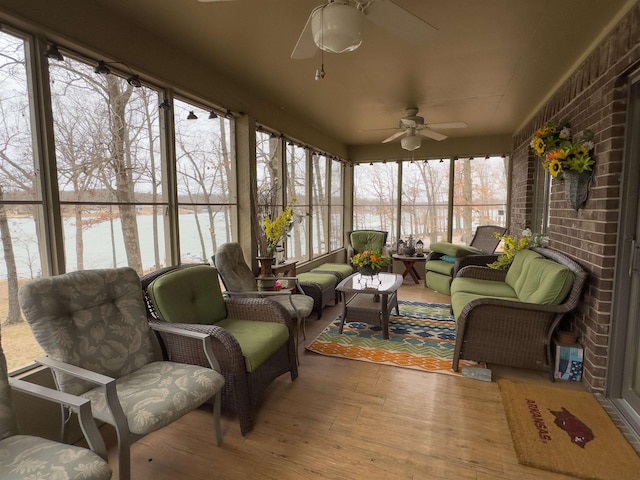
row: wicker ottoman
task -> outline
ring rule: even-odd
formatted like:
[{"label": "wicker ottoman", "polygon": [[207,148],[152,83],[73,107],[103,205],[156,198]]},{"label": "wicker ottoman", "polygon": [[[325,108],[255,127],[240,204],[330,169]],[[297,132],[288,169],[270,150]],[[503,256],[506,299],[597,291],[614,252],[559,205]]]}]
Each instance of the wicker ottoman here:
[{"label": "wicker ottoman", "polygon": [[334,275],[341,281],[345,278],[354,273],[353,269],[350,265],[346,264],[334,263],[325,263],[316,268],[310,271],[313,273],[330,273]]},{"label": "wicker ottoman", "polygon": [[[336,278],[338,283],[346,278],[350,275],[354,273],[352,266],[347,264],[333,263],[325,263],[316,268],[310,271],[313,273],[328,273],[333,274]],[[341,293],[336,290],[335,293],[335,300],[336,304],[340,302],[340,298]]]},{"label": "wicker ottoman", "polygon": [[338,283],[337,278],[334,274],[328,273],[313,273],[310,272],[298,274],[297,276],[299,283],[305,294],[311,296],[314,300],[314,311],[316,311],[318,320],[321,318],[323,308],[335,301],[336,292],[335,287]]}]

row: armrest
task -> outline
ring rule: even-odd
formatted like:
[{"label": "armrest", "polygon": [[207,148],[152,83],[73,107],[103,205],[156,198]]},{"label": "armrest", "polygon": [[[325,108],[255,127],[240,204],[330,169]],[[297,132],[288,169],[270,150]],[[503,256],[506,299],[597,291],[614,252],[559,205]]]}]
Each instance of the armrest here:
[{"label": "armrest", "polygon": [[33,396],[57,403],[68,408],[78,415],[78,420],[84,436],[91,450],[98,454],[105,460],[107,460],[107,451],[103,440],[93,419],[90,400],[63,392],[14,378],[9,378],[9,384],[12,389]]},{"label": "armrest", "polygon": [[499,255],[472,255],[461,257],[456,260],[452,276],[455,277],[458,271],[467,266],[479,266],[486,267],[490,263],[492,263],[496,261]]},{"label": "armrest", "polygon": [[116,382],[114,378],[80,367],[48,357],[39,357],[34,362],[48,367],[55,371],[58,370],[76,377],[105,387],[105,395],[107,405],[112,415],[118,431],[128,431],[128,423],[117,395]]},{"label": "armrest", "polygon": [[[245,370],[244,360],[240,346],[236,338],[223,328],[215,325],[184,323],[175,323],[168,325],[164,322],[159,320],[151,320],[150,324],[155,331],[158,325],[168,335],[175,335],[180,339],[190,338],[197,340],[197,336],[202,335],[207,336],[213,353],[211,358],[215,359],[217,363],[225,366],[225,370],[241,371]],[[193,349],[180,342],[169,342],[163,339],[163,343],[169,358],[175,355],[186,358],[192,358],[193,354],[191,353]],[[211,367],[211,359],[206,355],[206,351],[202,351],[203,361],[207,361]],[[189,332],[189,334],[182,334],[178,333],[173,329],[177,329],[183,332]],[[237,317],[233,316],[233,318],[253,318],[251,317]],[[232,316],[230,312],[228,308],[228,316]],[[192,334],[198,334],[195,336],[189,336]],[[194,352],[199,352],[196,348]],[[190,363],[185,360],[184,363]]]},{"label": "armrest", "polygon": [[488,267],[474,266],[466,266],[458,271],[455,277],[473,278],[496,281],[504,281],[506,276],[507,270],[492,269]]},{"label": "armrest", "polygon": [[53,359],[49,357],[39,357],[34,361],[37,363],[50,368],[53,370],[58,370],[78,378],[103,386],[107,386],[111,384],[115,384],[115,379],[111,377],[80,367],[64,362]]},{"label": "armrest", "polygon": [[238,318],[251,319],[255,321],[260,321],[280,323],[287,325],[290,329],[295,327],[290,315],[283,306],[273,301],[266,298],[244,298],[237,296],[226,299],[227,313],[228,317],[233,318]]},{"label": "armrest", "polygon": [[200,341],[204,353],[207,358],[212,369],[220,373],[221,369],[213,350],[211,335],[207,333],[180,328],[180,324],[173,324],[153,322],[149,325],[154,331],[166,334],[171,334],[194,339]]}]

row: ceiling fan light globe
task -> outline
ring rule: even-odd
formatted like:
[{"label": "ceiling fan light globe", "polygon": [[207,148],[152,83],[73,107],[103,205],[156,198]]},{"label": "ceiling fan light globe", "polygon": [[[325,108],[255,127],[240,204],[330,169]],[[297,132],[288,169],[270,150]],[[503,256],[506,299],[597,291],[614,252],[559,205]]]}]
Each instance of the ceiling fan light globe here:
[{"label": "ceiling fan light globe", "polygon": [[406,150],[411,151],[418,149],[421,145],[421,138],[415,135],[409,135],[401,138],[401,147]]},{"label": "ceiling fan light globe", "polygon": [[342,53],[352,51],[358,48],[362,42],[362,34],[364,19],[363,13],[356,8],[348,4],[334,2],[317,9],[312,13],[311,26],[314,41],[317,47],[325,51],[333,53]]}]

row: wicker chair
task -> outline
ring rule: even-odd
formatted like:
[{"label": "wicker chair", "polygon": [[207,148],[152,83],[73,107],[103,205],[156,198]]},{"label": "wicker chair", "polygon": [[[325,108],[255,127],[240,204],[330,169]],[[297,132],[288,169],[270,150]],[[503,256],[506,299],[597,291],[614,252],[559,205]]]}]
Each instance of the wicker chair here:
[{"label": "wicker chair", "polygon": [[494,261],[497,256],[493,255],[500,241],[495,235],[497,233],[501,235],[505,233],[506,228],[494,225],[484,225],[477,228],[468,247],[447,242],[439,242],[432,244],[430,252],[425,261],[425,286],[432,289],[448,295],[450,294],[450,285],[452,280],[462,268],[468,265],[485,265]]},{"label": "wicker chair", "polygon": [[[568,268],[575,275],[571,289],[563,302],[556,305],[544,305],[489,297],[473,300],[463,308],[457,319],[456,343],[452,365],[454,371],[458,370],[460,359],[534,369],[551,369],[551,340],[554,332],[564,315],[576,307],[587,278],[587,272],[573,260],[559,252],[545,248],[533,248],[535,252]],[[484,280],[503,281],[508,270],[499,270],[476,266],[467,266],[461,270],[456,278],[475,278]]]},{"label": "wicker chair", "polygon": [[[237,242],[231,242],[220,245],[212,260],[221,277],[226,290],[225,294],[232,297],[265,297],[282,305],[296,322],[296,349],[298,344],[298,333],[301,327],[304,333],[304,321],[311,313],[314,308],[314,299],[310,296],[303,294],[293,294],[290,290],[278,291],[259,291],[257,280],[244,259],[242,248]],[[297,277],[280,276],[279,280],[295,282],[297,291],[305,292],[298,281]]]},{"label": "wicker chair", "polygon": [[[207,274],[211,297],[219,308],[226,309],[226,317],[232,319],[245,319],[257,322],[273,322],[286,325],[288,329],[288,339],[256,368],[248,370],[239,341],[226,329],[220,326],[196,323],[194,319],[190,319],[187,310],[183,310],[177,319],[171,312],[164,311],[165,318],[160,316],[150,298],[149,287],[155,280],[178,271],[188,272],[203,267],[203,265],[187,264],[167,267],[149,273],[140,278],[146,299],[148,319],[152,324],[167,321],[180,323],[180,328],[208,334],[212,338],[213,349],[226,382],[222,390],[222,407],[224,411],[236,413],[239,420],[241,432],[244,436],[253,429],[255,418],[255,410],[262,398],[265,391],[272,381],[288,371],[293,382],[298,376],[294,342],[295,326],[291,317],[283,306],[268,299],[258,298],[224,298],[221,292],[216,269],[204,263],[204,268],[210,270]],[[194,349],[193,343],[175,338],[165,344],[165,356],[174,361],[198,365],[206,365],[206,360],[198,349]]]},{"label": "wicker chair", "polygon": [[386,245],[388,235],[388,231],[372,230],[355,230],[347,233],[348,244],[347,247],[347,264],[351,265],[351,258],[356,254],[368,249],[378,250],[384,255],[390,255],[389,249]]}]

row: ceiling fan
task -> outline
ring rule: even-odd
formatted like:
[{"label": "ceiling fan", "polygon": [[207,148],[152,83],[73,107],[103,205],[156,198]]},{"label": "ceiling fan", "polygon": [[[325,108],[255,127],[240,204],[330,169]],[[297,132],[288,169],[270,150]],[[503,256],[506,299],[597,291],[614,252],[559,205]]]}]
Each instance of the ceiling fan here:
[{"label": "ceiling fan", "polygon": [[[301,59],[313,57],[316,53],[318,48],[331,53],[341,53],[355,50],[361,45],[364,20],[367,19],[413,44],[421,44],[425,43],[430,33],[436,28],[390,0],[327,0],[324,4],[318,6],[313,9],[291,55],[291,59]],[[229,1],[231,0],[198,0],[205,3],[210,2]]]},{"label": "ceiling fan", "polygon": [[431,25],[390,0],[327,0],[327,2],[313,9],[291,55],[291,59],[301,59],[313,57],[318,49],[333,53],[342,53],[355,50],[361,45],[364,20],[367,19],[396,35],[414,44],[422,44],[426,42],[431,31],[437,29]]},{"label": "ceiling fan", "polygon": [[466,122],[455,122],[431,124],[425,124],[423,117],[418,115],[418,108],[406,108],[406,116],[400,119],[398,129],[400,130],[382,141],[382,143],[387,143],[395,140],[400,139],[402,148],[406,150],[411,151],[420,148],[422,137],[430,138],[439,141],[449,138],[445,135],[432,129],[467,128]]}]

